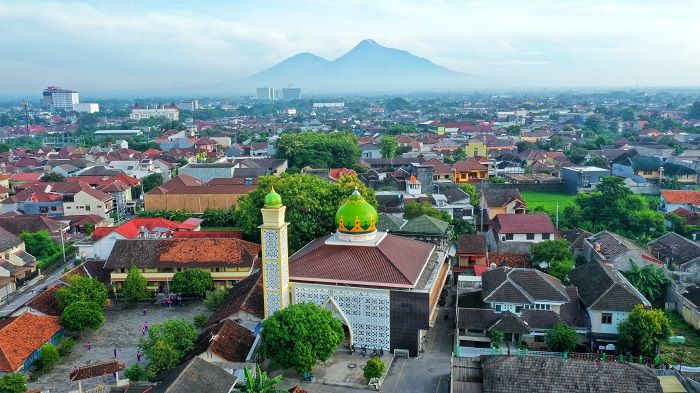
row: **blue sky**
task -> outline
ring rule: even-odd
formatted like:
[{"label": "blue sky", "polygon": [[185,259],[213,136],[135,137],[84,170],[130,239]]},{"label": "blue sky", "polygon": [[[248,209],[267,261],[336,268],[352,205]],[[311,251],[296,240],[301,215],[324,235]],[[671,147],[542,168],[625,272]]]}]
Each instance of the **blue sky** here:
[{"label": "blue sky", "polygon": [[551,87],[700,86],[700,3],[696,1],[595,0],[587,1],[490,0],[478,1],[368,1],[360,0],[302,1],[22,1],[0,0],[0,93],[35,91],[51,84],[86,91],[102,92],[133,89],[165,89],[182,83],[192,85],[230,81],[255,73],[299,52],[311,52],[333,60],[362,40],[369,37],[383,45],[407,50],[454,70],[486,76],[500,87]]}]

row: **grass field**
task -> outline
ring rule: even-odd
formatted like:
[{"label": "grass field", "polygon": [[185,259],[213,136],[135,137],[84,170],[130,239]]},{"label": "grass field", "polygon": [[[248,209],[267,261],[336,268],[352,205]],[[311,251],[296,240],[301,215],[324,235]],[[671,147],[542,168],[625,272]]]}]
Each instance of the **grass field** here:
[{"label": "grass field", "polygon": [[542,206],[546,211],[556,212],[557,201],[559,204],[559,211],[562,212],[565,207],[574,204],[575,195],[564,193],[536,192],[521,192],[521,194],[525,200],[529,209],[531,209],[537,206]]},{"label": "grass field", "polygon": [[686,340],[686,345],[671,345],[667,343],[661,344],[660,352],[662,361],[667,361],[672,364],[676,364],[680,362],[686,365],[692,366],[696,366],[700,365],[700,335],[692,326],[685,322],[680,314],[673,312],[665,312],[670,320],[674,335],[684,336]]}]

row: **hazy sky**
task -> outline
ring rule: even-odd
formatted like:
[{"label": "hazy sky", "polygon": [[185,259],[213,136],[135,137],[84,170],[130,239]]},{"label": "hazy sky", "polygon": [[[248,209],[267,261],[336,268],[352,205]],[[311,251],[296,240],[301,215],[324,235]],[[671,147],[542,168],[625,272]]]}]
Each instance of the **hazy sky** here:
[{"label": "hazy sky", "polygon": [[383,45],[407,50],[454,70],[495,78],[504,86],[521,87],[622,86],[700,86],[700,1],[589,1],[484,0],[480,1],[372,1],[352,0],[314,1],[60,1],[0,0],[0,93],[35,91],[51,84],[90,92],[150,88],[156,92],[181,83],[193,85],[235,80],[261,70],[299,52],[311,52],[333,60],[364,38],[372,38]]}]

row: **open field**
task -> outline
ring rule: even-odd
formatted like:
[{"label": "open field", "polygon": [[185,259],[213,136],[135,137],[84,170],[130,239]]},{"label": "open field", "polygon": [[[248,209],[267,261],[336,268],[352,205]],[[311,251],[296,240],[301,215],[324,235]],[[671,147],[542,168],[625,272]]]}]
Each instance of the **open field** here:
[{"label": "open field", "polygon": [[559,211],[562,212],[565,207],[574,204],[575,195],[564,193],[536,192],[521,192],[521,193],[530,210],[537,206],[542,206],[547,211],[552,212],[556,212],[557,201],[559,204]]},{"label": "open field", "polygon": [[685,322],[682,316],[675,312],[665,312],[670,321],[674,335],[684,336],[686,340],[685,345],[671,345],[667,343],[662,343],[660,350],[661,360],[666,361],[672,364],[676,364],[681,363],[690,366],[700,366],[700,335],[692,326]]}]

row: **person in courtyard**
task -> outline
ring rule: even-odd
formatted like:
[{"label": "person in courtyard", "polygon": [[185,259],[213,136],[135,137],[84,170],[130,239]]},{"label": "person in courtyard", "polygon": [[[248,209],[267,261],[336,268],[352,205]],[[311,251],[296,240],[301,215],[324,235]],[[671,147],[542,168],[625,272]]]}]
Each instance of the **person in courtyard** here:
[{"label": "person in courtyard", "polygon": [[114,348],[113,354],[114,352],[114,358],[116,359],[118,356],[118,352],[117,348]]},{"label": "person in courtyard", "polygon": [[88,341],[86,347],[87,345],[87,351],[91,351],[92,347],[92,345],[90,341]]},{"label": "person in courtyard", "polygon": [[143,311],[143,315],[145,316],[149,315],[148,314],[147,308],[144,308]]},{"label": "person in courtyard", "polygon": [[142,355],[139,349],[136,354],[137,360],[139,362],[141,361],[141,357]]}]

